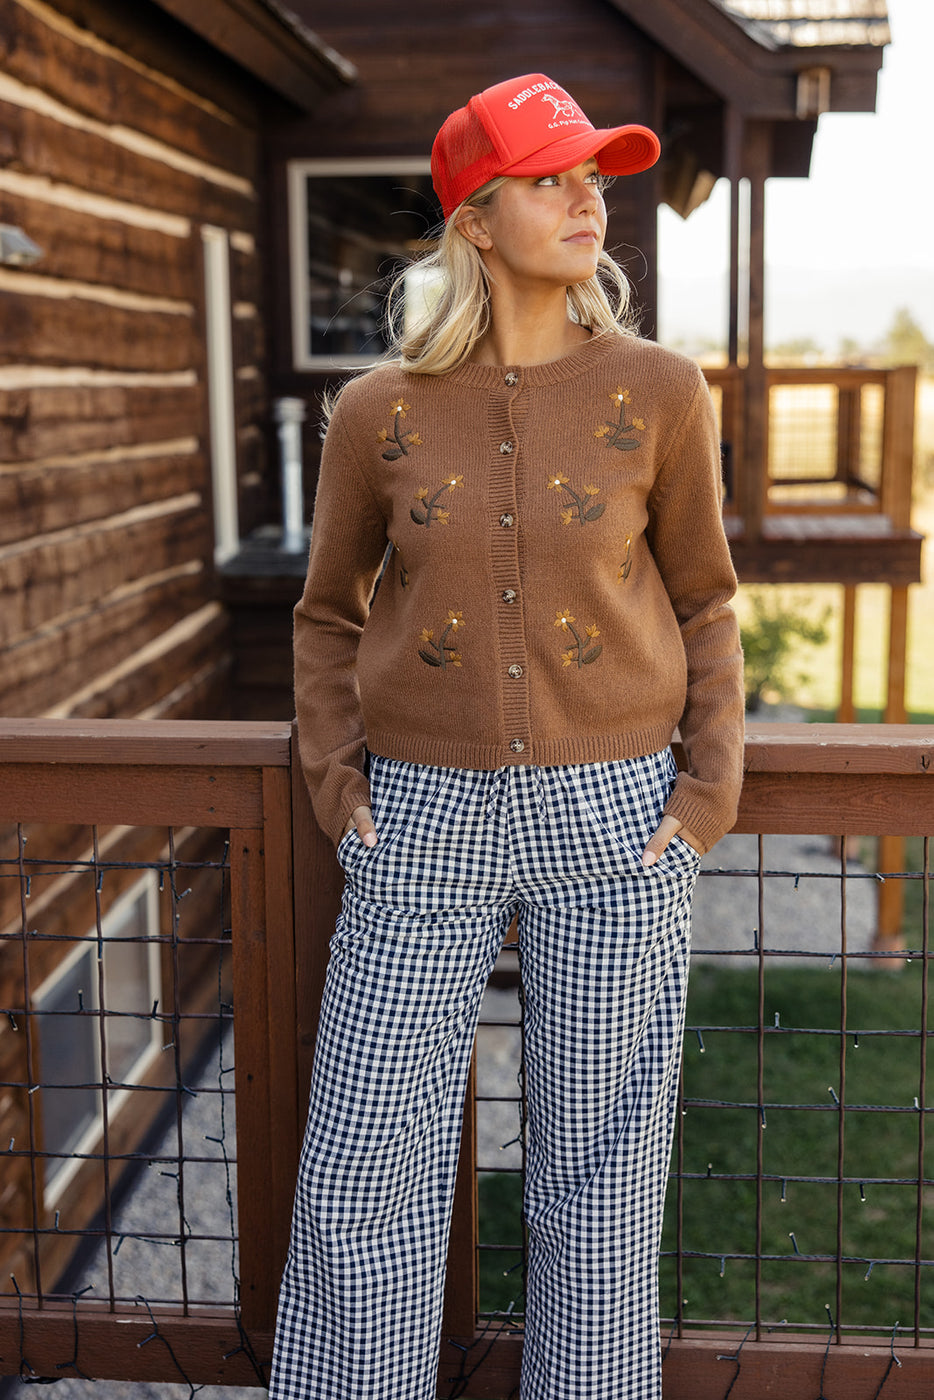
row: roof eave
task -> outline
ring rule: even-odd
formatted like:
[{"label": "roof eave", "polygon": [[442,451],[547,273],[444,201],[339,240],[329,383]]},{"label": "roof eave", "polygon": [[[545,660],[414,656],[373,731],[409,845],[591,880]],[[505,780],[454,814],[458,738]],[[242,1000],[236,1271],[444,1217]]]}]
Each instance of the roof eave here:
[{"label": "roof eave", "polygon": [[847,76],[846,88],[856,106],[842,106],[839,110],[874,110],[876,76],[882,64],[883,48],[822,47],[818,49],[776,45],[774,39],[753,22],[741,24],[712,0],[612,0],[618,10],[722,98],[752,118],[790,119],[795,117],[795,84],[790,79],[803,68],[820,64]]},{"label": "roof eave", "polygon": [[355,66],[325,43],[279,0],[200,0],[196,6],[189,0],[154,0],[159,6],[300,111],[311,112],[322,96],[353,83],[357,75]]}]

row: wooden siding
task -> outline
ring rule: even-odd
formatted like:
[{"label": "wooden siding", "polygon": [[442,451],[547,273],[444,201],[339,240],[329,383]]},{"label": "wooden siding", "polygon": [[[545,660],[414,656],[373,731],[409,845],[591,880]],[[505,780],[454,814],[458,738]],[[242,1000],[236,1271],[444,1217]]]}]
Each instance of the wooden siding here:
[{"label": "wooden siding", "polygon": [[[240,512],[247,527],[264,507],[267,408],[261,327],[257,237],[258,113],[245,120],[243,87],[221,57],[206,77],[208,96],[177,80],[162,48],[161,70],[109,43],[45,0],[0,0],[0,221],[23,227],[44,251],[31,269],[0,268],[0,297],[5,353],[0,378],[0,713],[171,717],[221,716],[229,709],[229,628],[214,595],[211,480],[207,431],[202,224],[229,232]],[[217,98],[227,87],[229,110]]]}]

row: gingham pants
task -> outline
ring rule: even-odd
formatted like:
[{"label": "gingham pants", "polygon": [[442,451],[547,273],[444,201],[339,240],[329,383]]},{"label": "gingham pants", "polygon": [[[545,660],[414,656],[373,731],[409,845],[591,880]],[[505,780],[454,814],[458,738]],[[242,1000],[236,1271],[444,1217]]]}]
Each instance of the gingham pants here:
[{"label": "gingham pants", "polygon": [[525,1002],[525,1075],[528,1109],[525,1208],[529,1242],[521,1400],[657,1400],[661,1393],[657,1263],[683,1024],[696,853],[676,836],[656,866],[643,870],[640,855],[671,789],[676,769],[668,751],[627,761],[552,768],[513,766],[490,772],[429,768],[374,757],[371,778],[378,846],[366,849],[353,832],[340,845],[347,883],[330,961],[317,1041],[308,1125],[301,1159],[289,1256],[282,1284],[270,1395],[276,1400],[431,1400],[435,1393],[446,1248],[465,1085],[482,993],[510,919],[517,912]]}]

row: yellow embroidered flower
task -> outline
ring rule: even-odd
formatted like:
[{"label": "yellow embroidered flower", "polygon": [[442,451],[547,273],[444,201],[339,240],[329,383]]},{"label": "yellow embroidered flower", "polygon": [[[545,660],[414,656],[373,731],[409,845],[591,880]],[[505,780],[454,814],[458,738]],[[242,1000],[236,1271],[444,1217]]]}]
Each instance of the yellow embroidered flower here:
[{"label": "yellow embroidered flower", "polygon": [[559,489],[568,483],[569,477],[558,474],[549,480],[548,489]]},{"label": "yellow embroidered flower", "polygon": [[569,630],[569,624],[576,620],[567,609],[559,609],[557,612],[554,625],[565,631]]},{"label": "yellow embroidered flower", "polygon": [[400,415],[404,417],[410,409],[410,405],[402,400],[400,400],[391,407],[390,412],[394,415]]},{"label": "yellow embroidered flower", "polygon": [[645,430],[645,423],[643,419],[635,416],[632,421],[632,426],[640,430]]},{"label": "yellow embroidered flower", "polygon": [[594,434],[595,438],[603,438],[613,430],[610,424],[602,424],[595,429]]},{"label": "yellow embroidered flower", "polygon": [[587,636],[592,639],[600,635],[599,630],[595,624],[591,624],[586,627],[585,631]]},{"label": "yellow embroidered flower", "polygon": [[609,396],[612,401],[621,404],[629,404],[631,401],[631,394],[628,389],[624,389],[620,386],[617,386],[614,392]]},{"label": "yellow embroidered flower", "polygon": [[576,648],[572,648],[562,653],[562,664],[564,667],[568,667],[576,662],[578,653]]},{"label": "yellow embroidered flower", "polygon": [[424,643],[432,641],[434,634],[432,629],[423,628],[419,640]]},{"label": "yellow embroidered flower", "polygon": [[573,508],[567,508],[561,510],[561,517],[563,525],[569,525],[572,521],[574,517],[574,512]]},{"label": "yellow embroidered flower", "polygon": [[449,524],[450,516],[450,512],[447,510],[436,508],[433,515],[434,520],[438,523],[446,525]]},{"label": "yellow embroidered flower", "polygon": [[454,651],[448,653],[448,664],[458,668],[462,667],[461,653]]},{"label": "yellow embroidered flower", "polygon": [[406,435],[406,441],[411,445],[423,445],[420,435],[416,432],[413,432]]},{"label": "yellow embroidered flower", "polygon": [[377,440],[381,442],[385,442],[388,437],[388,430],[384,428],[378,431],[377,436]]},{"label": "yellow embroidered flower", "polygon": [[594,485],[588,485],[584,487],[584,494],[589,497],[594,496],[599,493],[600,488]]},{"label": "yellow embroidered flower", "polygon": [[463,475],[457,475],[447,480],[446,483],[450,492],[459,487],[463,487]]},{"label": "yellow embroidered flower", "polygon": [[446,621],[449,625],[455,628],[465,625],[461,613],[451,610],[448,614]]},{"label": "yellow embroidered flower", "polygon": [[415,493],[415,498],[418,500],[425,500],[427,497],[430,489],[426,487],[419,487]]}]

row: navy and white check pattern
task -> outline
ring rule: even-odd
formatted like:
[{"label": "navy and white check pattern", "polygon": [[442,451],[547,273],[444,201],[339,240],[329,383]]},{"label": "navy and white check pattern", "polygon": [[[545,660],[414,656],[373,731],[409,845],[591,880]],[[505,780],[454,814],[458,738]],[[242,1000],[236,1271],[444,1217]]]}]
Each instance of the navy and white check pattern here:
[{"label": "navy and white check pattern", "polygon": [[648,872],[640,860],[675,778],[668,751],[645,758],[571,767],[514,766],[491,772],[429,768],[374,757],[371,778],[378,846],[366,849],[353,832],[340,845],[348,885],[334,938],[317,1042],[308,1126],[301,1161],[290,1252],[282,1286],[270,1395],[276,1400],[428,1400],[434,1398],[447,1238],[467,1072],[483,990],[511,917],[517,911],[526,1023],[528,1276],[521,1400],[656,1400],[661,1395],[657,1262],[679,1062],[688,967],[690,903],[699,857],[678,837]]}]

